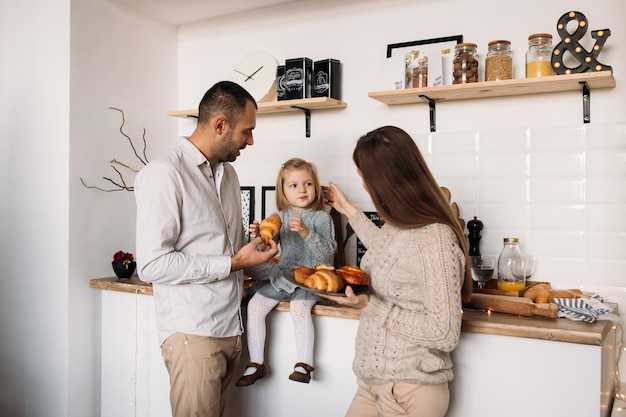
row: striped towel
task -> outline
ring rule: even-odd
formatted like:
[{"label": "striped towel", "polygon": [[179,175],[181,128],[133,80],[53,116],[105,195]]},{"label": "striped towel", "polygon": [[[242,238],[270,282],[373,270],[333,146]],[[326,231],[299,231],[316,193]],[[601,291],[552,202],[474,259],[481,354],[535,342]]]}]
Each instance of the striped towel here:
[{"label": "striped towel", "polygon": [[612,311],[612,309],[604,304],[602,297],[596,294],[588,298],[557,298],[553,300],[553,303],[557,304],[559,308],[558,317],[565,317],[574,320],[592,323],[596,321],[599,315],[608,313]]}]

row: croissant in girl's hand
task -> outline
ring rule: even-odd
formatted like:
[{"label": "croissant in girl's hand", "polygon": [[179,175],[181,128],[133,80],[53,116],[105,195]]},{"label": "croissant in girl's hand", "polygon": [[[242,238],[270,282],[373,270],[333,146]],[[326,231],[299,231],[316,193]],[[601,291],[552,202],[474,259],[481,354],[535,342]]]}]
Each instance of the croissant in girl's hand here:
[{"label": "croissant in girl's hand", "polygon": [[259,230],[260,236],[263,240],[265,244],[268,244],[270,239],[273,239],[274,237],[279,231],[282,225],[282,222],[280,218],[277,214],[273,214],[268,217],[260,222],[259,226]]}]

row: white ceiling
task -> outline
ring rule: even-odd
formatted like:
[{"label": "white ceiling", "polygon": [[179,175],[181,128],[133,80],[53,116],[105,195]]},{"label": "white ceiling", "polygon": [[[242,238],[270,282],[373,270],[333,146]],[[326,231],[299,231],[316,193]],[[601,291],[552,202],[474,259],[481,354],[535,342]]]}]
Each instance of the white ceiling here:
[{"label": "white ceiling", "polygon": [[252,10],[275,5],[294,2],[299,0],[109,0],[115,3],[122,5],[139,13],[176,26],[208,19],[244,11]]}]

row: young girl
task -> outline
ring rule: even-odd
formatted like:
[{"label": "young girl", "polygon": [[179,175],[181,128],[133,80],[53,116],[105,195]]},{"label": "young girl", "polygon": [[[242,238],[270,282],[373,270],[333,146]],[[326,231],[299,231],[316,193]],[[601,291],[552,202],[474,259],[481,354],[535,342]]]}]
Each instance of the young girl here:
[{"label": "young girl", "polygon": [[[282,276],[282,271],[303,266],[312,268],[319,264],[331,265],[336,248],[334,224],[329,214],[324,211],[325,206],[316,168],[313,164],[298,158],[293,158],[284,163],[279,170],[276,186],[276,204],[282,224],[279,232],[274,238],[281,246],[281,253],[278,263],[271,262],[246,270],[247,274],[258,280],[270,279],[255,294],[249,302],[247,309],[247,341],[250,359],[244,374],[237,382],[236,386],[246,386],[265,376],[264,353],[266,330],[266,316],[281,300],[289,300],[296,342],[297,358],[293,373],[288,378],[294,381],[309,383],[313,370],[313,360],[314,332],[311,311],[314,304],[321,300],[317,296],[298,287]],[[250,227],[251,237],[259,236],[259,222],[255,220]]]}]

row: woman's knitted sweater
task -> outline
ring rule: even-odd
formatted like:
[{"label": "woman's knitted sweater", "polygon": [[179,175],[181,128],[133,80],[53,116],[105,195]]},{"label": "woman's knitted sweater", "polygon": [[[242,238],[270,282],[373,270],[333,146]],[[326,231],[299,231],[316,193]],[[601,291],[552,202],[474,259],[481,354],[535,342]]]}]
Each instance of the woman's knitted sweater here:
[{"label": "woman's knitted sweater", "polygon": [[[333,265],[333,257],[337,247],[333,220],[329,214],[322,210],[301,209],[295,210],[290,208],[286,211],[281,211],[277,213],[281,217],[282,225],[275,239],[280,245],[280,255],[278,265],[280,270],[291,269],[302,266],[313,268],[317,264]],[[288,224],[294,212],[299,213],[310,232],[308,237],[304,239],[296,232],[290,230]],[[280,275],[270,277],[270,281],[276,290],[284,290],[291,294],[297,287]]]},{"label": "woman's knitted sweater", "polygon": [[369,274],[371,281],[370,303],[362,310],[357,334],[353,369],[357,377],[369,384],[378,384],[390,382],[401,382],[429,385],[443,383],[453,379],[452,362],[449,353],[457,346],[460,337],[462,313],[461,291],[464,274],[465,259],[455,234],[447,225],[435,224],[413,229],[401,229],[385,223],[380,229],[362,213],[358,212],[349,218],[350,224],[359,238],[367,249],[360,266]]}]

